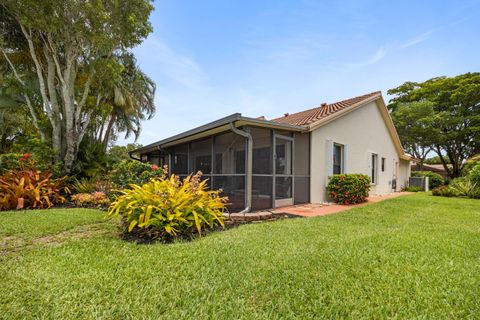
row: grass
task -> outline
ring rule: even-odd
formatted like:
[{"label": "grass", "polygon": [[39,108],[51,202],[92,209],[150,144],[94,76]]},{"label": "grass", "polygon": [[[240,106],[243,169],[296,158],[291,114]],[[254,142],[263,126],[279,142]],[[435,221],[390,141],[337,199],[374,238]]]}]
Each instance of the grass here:
[{"label": "grass", "polygon": [[[389,200],[326,217],[287,220],[243,226],[190,242],[170,244],[138,245],[119,240],[111,223],[97,224],[104,217],[100,212],[74,210],[0,214],[1,236],[9,235],[16,229],[24,235],[50,235],[67,230],[74,224],[69,218],[85,225],[100,225],[105,231],[82,239],[64,237],[55,245],[40,243],[0,256],[0,318],[119,319],[205,319],[352,318],[421,318],[425,319],[480,318],[480,200],[432,197],[423,193]],[[43,222],[37,224],[30,221],[37,218]]]}]

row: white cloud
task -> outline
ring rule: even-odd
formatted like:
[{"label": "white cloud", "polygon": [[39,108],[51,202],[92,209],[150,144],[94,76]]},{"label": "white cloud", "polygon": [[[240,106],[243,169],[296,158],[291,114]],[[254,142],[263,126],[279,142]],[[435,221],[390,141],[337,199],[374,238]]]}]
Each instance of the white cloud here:
[{"label": "white cloud", "polygon": [[433,32],[432,31],[428,31],[428,32],[423,33],[411,39],[399,47],[402,48],[406,48],[414,46],[421,43],[425,41],[431,36]]},{"label": "white cloud", "polygon": [[189,89],[198,88],[207,84],[208,80],[208,76],[199,63],[192,57],[183,53],[178,52],[166,43],[153,36],[151,36],[139,47],[134,50],[138,60],[148,65],[151,70],[143,70],[150,74],[155,74],[157,79],[159,76],[164,76]]},{"label": "white cloud", "polygon": [[354,68],[359,67],[363,67],[371,65],[376,63],[385,58],[386,54],[387,54],[387,50],[386,46],[381,46],[365,61],[357,63],[350,63],[346,64],[346,67],[352,67]]},{"label": "white cloud", "polygon": [[376,52],[366,64],[368,65],[373,64],[381,60],[386,56],[387,50],[384,46],[381,46]]}]

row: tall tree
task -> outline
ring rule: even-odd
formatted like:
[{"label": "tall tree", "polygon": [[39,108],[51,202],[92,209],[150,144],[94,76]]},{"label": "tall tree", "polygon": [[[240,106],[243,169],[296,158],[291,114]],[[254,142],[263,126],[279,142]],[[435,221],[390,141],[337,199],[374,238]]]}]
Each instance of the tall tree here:
[{"label": "tall tree", "polygon": [[401,103],[397,105],[394,111],[391,115],[401,139],[405,151],[419,160],[420,167],[422,166],[426,158],[431,151],[433,151],[433,146],[435,139],[440,133],[438,129],[434,125],[435,121],[438,120],[438,116],[433,110],[433,104],[428,101],[416,101],[409,103]]},{"label": "tall tree", "polygon": [[[466,159],[480,151],[480,73],[467,73],[454,77],[440,77],[431,79],[421,83],[408,82],[397,88],[388,91],[388,93],[395,96],[390,102],[389,107],[395,120],[396,114],[401,113],[402,106],[412,107],[419,103],[427,103],[432,105],[432,114],[427,121],[431,121],[430,129],[433,133],[432,148],[437,154],[451,179],[459,176]],[[419,121],[419,118],[412,118],[411,121]],[[406,125],[399,122],[398,127]],[[452,166],[446,166],[449,161]]]},{"label": "tall tree", "polygon": [[[0,30],[0,51],[18,82],[24,89],[24,96],[26,100],[30,97],[24,80],[34,75],[38,85],[38,95],[41,101],[39,109],[49,120],[53,147],[58,150],[59,160],[63,160],[63,173],[69,173],[75,160],[80,144],[89,126],[95,107],[99,107],[101,98],[91,96],[92,84],[96,78],[103,76],[96,72],[117,52],[122,52],[140,43],[152,30],[148,18],[153,8],[150,0],[131,0],[127,1],[105,0],[92,1],[80,0],[66,0],[62,1],[52,0],[3,0],[1,5],[2,9],[2,30]],[[26,51],[30,61],[24,64],[15,63],[12,58]],[[40,127],[34,117],[32,112],[32,120],[36,126]]]}]

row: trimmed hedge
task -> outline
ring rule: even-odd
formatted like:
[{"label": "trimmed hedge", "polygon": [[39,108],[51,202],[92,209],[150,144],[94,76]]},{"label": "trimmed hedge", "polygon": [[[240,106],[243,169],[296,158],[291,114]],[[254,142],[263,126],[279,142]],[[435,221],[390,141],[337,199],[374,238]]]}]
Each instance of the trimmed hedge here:
[{"label": "trimmed hedge", "polygon": [[412,171],[411,174],[412,177],[428,177],[429,179],[429,187],[430,189],[434,189],[439,187],[445,184],[445,181],[443,177],[439,174],[434,172],[428,171]]},{"label": "trimmed hedge", "polygon": [[365,202],[369,194],[370,189],[371,185],[370,177],[368,175],[360,174],[339,174],[331,176],[327,188],[328,194],[331,199],[336,203],[341,204],[354,204],[358,203]]}]

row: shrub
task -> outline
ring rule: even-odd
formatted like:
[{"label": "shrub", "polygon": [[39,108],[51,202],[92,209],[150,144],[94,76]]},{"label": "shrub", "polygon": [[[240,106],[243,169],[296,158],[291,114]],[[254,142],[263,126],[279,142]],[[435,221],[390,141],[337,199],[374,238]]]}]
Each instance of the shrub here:
[{"label": "shrub", "polygon": [[65,198],[60,194],[64,187],[65,179],[52,179],[52,173],[47,171],[40,171],[32,168],[29,155],[25,155],[19,160],[22,164],[20,169],[16,170],[11,170],[0,176],[0,210],[4,210],[30,208],[48,208],[57,203],[61,203],[65,202]]},{"label": "shrub", "polygon": [[468,177],[458,177],[460,178],[456,178],[450,183],[449,187],[453,189],[457,192],[459,196],[471,197],[473,198],[478,194],[477,185]]},{"label": "shrub", "polygon": [[0,157],[0,174],[1,174],[10,170],[19,170],[20,168],[20,163],[18,160],[24,155],[20,154],[14,153],[9,153],[7,154],[1,154]]},{"label": "shrub", "polygon": [[[19,137],[12,147],[11,152],[18,155],[29,154],[31,162],[34,164],[36,170],[53,172],[52,173],[55,178],[60,175],[61,164],[55,161],[57,153],[48,141],[44,141],[34,136],[26,134]],[[7,171],[11,169],[15,170],[21,168],[18,164],[17,166],[7,168]],[[11,164],[15,164],[12,161]]]},{"label": "shrub", "polygon": [[79,194],[87,194],[92,192],[96,190],[96,182],[94,179],[90,178],[81,178],[80,180],[76,179],[75,180],[72,184],[70,188],[74,193]]},{"label": "shrub", "polygon": [[428,171],[412,171],[411,176],[414,177],[428,177],[429,179],[429,187],[430,189],[434,189],[440,187],[440,186],[445,184],[444,178],[439,174],[434,172]]},{"label": "shrub", "polygon": [[468,176],[473,169],[480,164],[480,154],[477,154],[468,159],[464,165],[463,164],[462,172],[462,176]]},{"label": "shrub", "polygon": [[421,192],[425,190],[421,187],[417,186],[409,186],[411,187],[407,187],[403,190],[405,191],[410,192]]},{"label": "shrub", "polygon": [[177,176],[173,175],[169,178],[153,179],[149,182],[141,186],[131,184],[131,188],[120,191],[120,195],[110,206],[108,216],[115,216],[120,215],[124,222],[128,232],[139,231],[150,238],[169,241],[177,237],[190,238],[196,231],[200,236],[204,228],[213,228],[224,225],[223,215],[227,199],[219,195],[221,191],[211,191],[207,190],[206,180],[200,182],[201,172],[193,176],[189,176],[181,182]]},{"label": "shrub", "polygon": [[111,180],[116,186],[118,188],[122,189],[127,187],[132,184],[136,184],[138,185],[143,184],[149,181],[153,178],[163,178],[166,173],[166,168],[162,169],[155,165],[152,165],[138,161],[133,160],[125,161],[115,164],[111,173]]},{"label": "shrub", "polygon": [[104,192],[96,191],[97,192],[89,193],[81,193],[73,195],[72,195],[71,199],[77,206],[82,207],[100,207],[108,205],[110,202],[108,198]]},{"label": "shrub", "polygon": [[330,179],[327,189],[329,195],[333,200],[335,202],[341,204],[353,204],[358,203],[365,202],[369,194],[370,188],[370,179],[368,175],[360,174],[341,174],[337,175],[333,175]]},{"label": "shrub", "polygon": [[457,190],[454,189],[449,186],[441,186],[437,188],[432,190],[432,195],[436,196],[451,197],[456,197],[460,196]]},{"label": "shrub", "polygon": [[471,181],[477,185],[477,187],[480,187],[480,161],[473,166],[468,175],[468,176],[471,180]]}]

